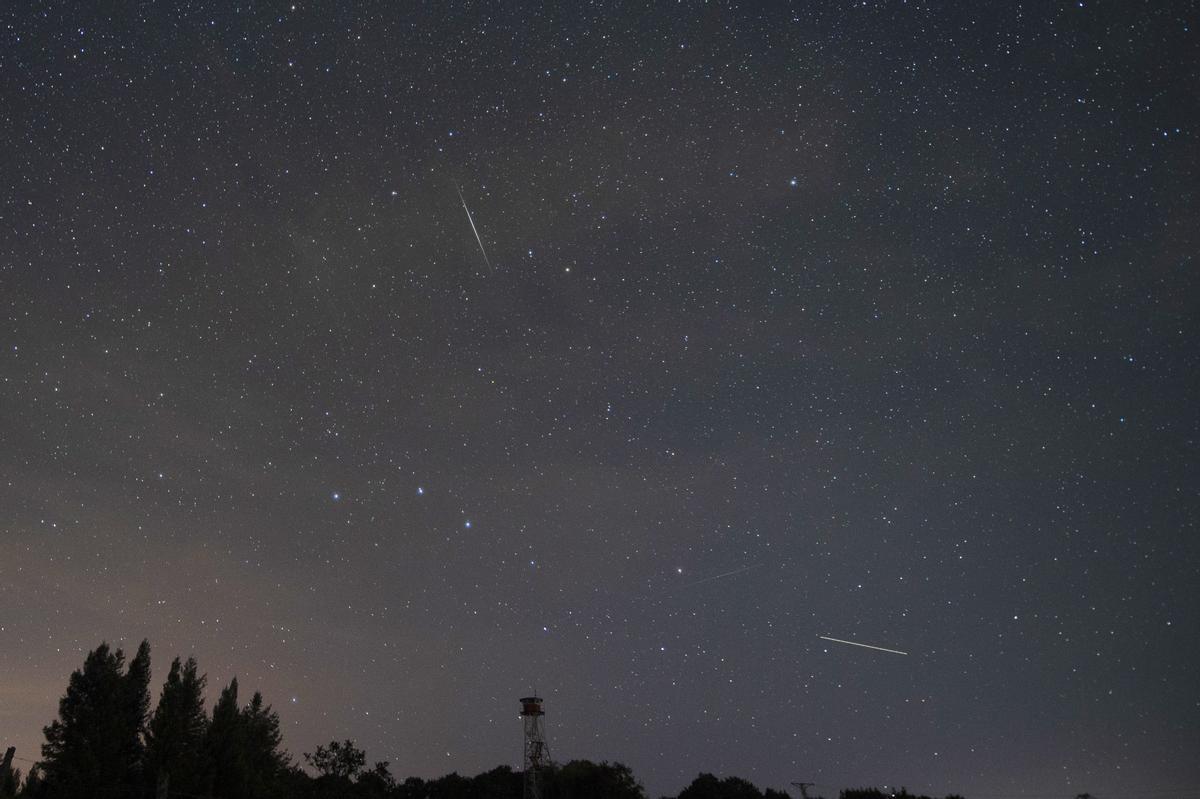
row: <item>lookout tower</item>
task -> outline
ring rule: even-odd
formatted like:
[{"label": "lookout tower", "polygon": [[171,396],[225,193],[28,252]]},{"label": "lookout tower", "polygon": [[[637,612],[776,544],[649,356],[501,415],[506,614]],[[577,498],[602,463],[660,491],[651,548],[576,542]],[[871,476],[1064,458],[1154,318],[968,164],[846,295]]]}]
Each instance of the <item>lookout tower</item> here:
[{"label": "lookout tower", "polygon": [[523,799],[541,799],[542,792],[541,779],[541,770],[550,763],[549,752],[544,736],[542,698],[535,696],[520,698],[524,738],[523,761]]}]

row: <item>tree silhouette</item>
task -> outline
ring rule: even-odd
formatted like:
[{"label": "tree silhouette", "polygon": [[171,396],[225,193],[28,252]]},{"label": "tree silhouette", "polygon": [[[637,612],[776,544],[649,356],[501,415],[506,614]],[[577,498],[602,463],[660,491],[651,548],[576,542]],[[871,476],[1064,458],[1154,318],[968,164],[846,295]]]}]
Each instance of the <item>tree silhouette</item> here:
[{"label": "tree silhouette", "polygon": [[142,791],[145,783],[144,769],[145,751],[144,738],[146,733],[150,702],[149,687],[151,675],[150,648],[148,641],[143,639],[122,681],[120,701],[121,719],[119,746],[125,777],[122,788],[128,795],[134,796]]},{"label": "tree silhouette", "polygon": [[303,757],[310,766],[317,770],[319,776],[350,781],[364,768],[366,760],[365,753],[355,747],[353,741],[348,739],[342,743],[332,740],[328,746],[318,746],[314,753],[304,753]]},{"label": "tree silhouette", "polygon": [[387,799],[397,784],[390,772],[388,761],[376,762],[371,770],[362,772],[359,776],[355,786],[357,795],[365,799]]},{"label": "tree silhouette", "polygon": [[222,692],[213,708],[211,720],[206,731],[204,743],[209,788],[212,794],[223,799],[257,799],[271,795],[276,782],[289,765],[289,758],[280,748],[282,738],[277,715],[264,702],[259,692],[244,709],[238,705],[238,683],[235,677]]},{"label": "tree silhouette", "polygon": [[82,669],[71,673],[66,693],[59,702],[59,717],[44,729],[43,759],[37,781],[37,795],[51,799],[86,796],[98,799],[121,799],[135,793],[140,788],[141,738],[148,704],[149,644],[143,641],[128,673],[123,673],[124,657],[120,649],[113,652],[105,642],[87,654]]},{"label": "tree silhouette", "polygon": [[45,795],[44,791],[45,785],[43,778],[43,772],[39,765],[34,765],[29,771],[20,795],[24,799],[37,799]]},{"label": "tree silhouette", "polygon": [[209,788],[213,795],[238,799],[247,795],[248,765],[244,756],[242,741],[243,734],[241,712],[238,703],[238,683],[235,677],[222,692],[213,707],[211,719],[206,731],[204,743],[205,757],[209,771]]},{"label": "tree silhouette", "polygon": [[573,760],[547,774],[546,796],[551,799],[645,799],[644,790],[634,777],[629,767],[619,763],[602,762],[598,764],[587,760]]},{"label": "tree silhouette", "polygon": [[207,725],[207,718],[204,711],[203,690],[207,677],[197,674],[197,662],[191,657],[182,666],[178,657],[173,662],[148,730],[146,758],[148,774],[152,777],[156,786],[167,784],[172,791],[199,794],[205,789],[205,767],[204,748]]},{"label": "tree silhouette", "polygon": [[700,773],[693,782],[678,795],[678,799],[763,799],[763,794],[751,783],[743,779],[732,776],[720,779],[709,773]]},{"label": "tree silhouette", "polygon": [[21,774],[20,769],[11,769],[4,771],[3,776],[0,780],[0,799],[13,799],[18,795],[18,791],[21,781]]},{"label": "tree silhouette", "polygon": [[475,796],[491,799],[520,799],[523,795],[523,774],[519,772],[514,772],[510,766],[502,766],[480,774],[473,778],[472,782]]},{"label": "tree silhouette", "polygon": [[282,736],[279,718],[270,706],[266,704],[260,692],[255,692],[250,702],[241,713],[243,752],[247,762],[250,776],[247,785],[246,799],[256,799],[269,795],[271,787],[276,781],[277,777],[290,767],[290,757],[282,748]]}]

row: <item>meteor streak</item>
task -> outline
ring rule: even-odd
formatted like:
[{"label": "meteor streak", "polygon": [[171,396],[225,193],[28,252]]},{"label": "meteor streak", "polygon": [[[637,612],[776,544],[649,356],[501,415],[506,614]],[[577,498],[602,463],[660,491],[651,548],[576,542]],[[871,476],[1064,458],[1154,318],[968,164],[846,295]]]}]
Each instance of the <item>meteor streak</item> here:
[{"label": "meteor streak", "polygon": [[476,238],[485,262],[490,272],[494,272],[487,255],[483,243],[475,225],[473,218],[460,189],[456,183],[456,190],[464,209],[473,232]]},{"label": "meteor streak", "polygon": [[829,641],[856,646],[901,655],[907,655],[908,653],[897,650],[839,639],[826,636],[818,636],[818,638]]}]

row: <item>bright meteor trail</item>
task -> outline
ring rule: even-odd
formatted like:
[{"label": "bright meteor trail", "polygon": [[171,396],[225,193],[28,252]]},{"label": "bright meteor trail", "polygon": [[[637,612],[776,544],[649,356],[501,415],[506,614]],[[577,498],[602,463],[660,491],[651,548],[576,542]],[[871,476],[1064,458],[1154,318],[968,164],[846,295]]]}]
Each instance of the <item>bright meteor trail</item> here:
[{"label": "bright meteor trail", "polygon": [[824,640],[845,644],[902,655],[907,655],[907,652],[870,645],[824,636],[817,636]]},{"label": "bright meteor trail", "polygon": [[470,211],[465,202],[461,190],[456,183],[456,191],[457,191],[469,221],[470,225],[479,245],[482,254],[489,271],[494,272],[494,269],[492,268],[480,236],[477,230]]}]

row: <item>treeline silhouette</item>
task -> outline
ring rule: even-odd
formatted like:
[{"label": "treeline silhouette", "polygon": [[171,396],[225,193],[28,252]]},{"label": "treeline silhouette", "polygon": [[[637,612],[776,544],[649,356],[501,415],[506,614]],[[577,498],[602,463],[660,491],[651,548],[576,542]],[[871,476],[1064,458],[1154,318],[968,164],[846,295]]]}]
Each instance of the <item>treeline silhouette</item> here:
[{"label": "treeline silhouette", "polygon": [[[522,799],[523,775],[504,765],[469,778],[454,773],[432,780],[393,777],[387,761],[368,766],[366,754],[351,741],[334,741],[302,756],[304,768],[283,749],[278,716],[257,692],[243,705],[236,678],[223,688],[210,714],[204,712],[206,679],[193,658],[173,660],[156,707],[150,712],[150,646],[145,640],[127,665],[123,651],[103,643],[88,654],[81,669],[72,673],[56,719],[45,727],[41,759],[23,780],[17,770],[0,775],[0,799],[340,799]],[[547,768],[540,773],[543,799],[646,799],[646,792],[625,764],[576,760]],[[676,799],[790,799],[787,792],[770,789],[763,792],[744,779],[700,774]],[[875,789],[842,790],[840,799],[931,799],[902,792],[885,794]]]}]

